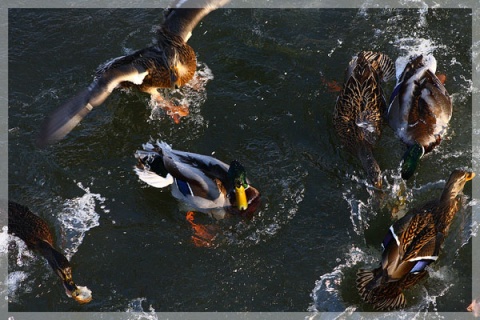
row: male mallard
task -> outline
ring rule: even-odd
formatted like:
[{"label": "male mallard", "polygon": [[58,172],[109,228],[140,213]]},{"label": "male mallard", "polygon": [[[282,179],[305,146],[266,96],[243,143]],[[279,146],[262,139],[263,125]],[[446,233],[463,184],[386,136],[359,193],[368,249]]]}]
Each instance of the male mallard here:
[{"label": "male mallard", "polygon": [[383,95],[383,91],[380,85],[380,80],[387,81],[394,75],[394,65],[390,58],[384,54],[367,51],[362,51],[352,59],[346,71],[345,80],[342,91],[337,99],[334,112],[334,127],[341,141],[351,153],[359,158],[368,177],[374,186],[380,188],[382,183],[381,178],[381,171],[373,155],[372,149],[381,135],[381,129],[383,118],[383,111],[386,105]]},{"label": "male mallard", "polygon": [[406,180],[412,176],[422,156],[436,147],[441,141],[452,115],[452,103],[447,91],[441,82],[435,74],[437,64],[435,58],[430,55],[426,56],[420,55],[410,59],[398,80],[390,99],[390,105],[388,111],[388,122],[399,138],[409,146],[403,158],[402,177]]},{"label": "male mallard", "polygon": [[236,160],[232,161],[230,166],[215,158],[208,156],[193,153],[174,150],[166,143],[157,141],[155,146],[149,143],[143,145],[144,151],[137,151],[135,155],[139,160],[135,170],[140,179],[150,185],[158,188],[162,188],[172,184],[172,195],[176,198],[187,204],[195,210],[209,214],[216,218],[221,219],[228,212],[250,216],[258,207],[260,200],[260,195],[257,189],[249,185],[244,167]]},{"label": "male mallard", "polygon": [[188,114],[188,108],[175,106],[162,98],[157,89],[180,87],[184,85],[192,79],[196,70],[196,59],[195,52],[187,43],[193,29],[203,17],[216,8],[225,4],[230,0],[206,0],[201,1],[185,0],[176,1],[172,8],[166,11],[165,19],[157,33],[158,43],[152,46],[137,51],[129,55],[116,58],[98,69],[94,80],[90,86],[65,103],[52,113],[43,125],[37,141],[40,146],[62,139],[67,134],[95,107],[103,103],[116,87],[133,88],[151,94],[154,99],[162,102],[166,107],[167,113],[176,119],[180,116]]},{"label": "male mallard", "polygon": [[429,264],[437,260],[441,246],[446,236],[453,218],[461,206],[461,197],[459,193],[463,190],[465,183],[474,177],[475,173],[462,170],[454,170],[450,176],[445,186],[440,199],[431,201],[416,209],[412,209],[403,217],[394,223],[390,228],[382,243],[383,250],[381,266],[373,270],[358,270],[357,275],[357,288],[363,300],[372,304],[377,309],[392,309],[404,307],[407,303],[402,291],[414,285],[429,273],[424,268]]},{"label": "male mallard", "polygon": [[26,207],[14,202],[8,201],[8,232],[13,235],[18,237],[24,241],[29,249],[38,251],[46,258],[49,264],[54,271],[61,279],[65,288],[67,296],[74,298],[78,303],[88,303],[92,300],[91,292],[87,287],[77,286],[72,279],[72,273],[70,264],[66,257],[53,247],[53,237],[46,222],[41,218],[33,213]]}]

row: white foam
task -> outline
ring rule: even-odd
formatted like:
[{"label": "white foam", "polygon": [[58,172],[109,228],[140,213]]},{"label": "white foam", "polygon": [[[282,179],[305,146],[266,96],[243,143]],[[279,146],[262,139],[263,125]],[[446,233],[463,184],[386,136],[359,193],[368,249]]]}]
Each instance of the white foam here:
[{"label": "white foam", "polygon": [[145,312],[143,308],[142,303],[146,302],[146,298],[142,297],[143,298],[137,298],[130,301],[126,310],[126,312],[128,312],[132,314],[133,318],[130,319],[132,320],[136,319],[141,320],[158,320],[158,316],[156,315],[155,310],[150,304],[149,309],[148,307],[149,311]]},{"label": "white foam", "polygon": [[[202,127],[207,125],[200,113],[201,107],[207,99],[207,95],[206,86],[208,82],[214,78],[212,70],[204,63],[197,61],[197,69],[192,79],[184,86],[175,90],[167,89],[162,93],[160,93],[165,99],[173,102],[179,105],[188,106],[189,114],[184,120],[195,123],[192,128],[198,125]],[[149,119],[152,120],[161,120],[165,118],[165,113],[162,108],[162,102],[152,95],[149,105],[152,110]]]},{"label": "white foam", "polygon": [[13,271],[15,272],[10,272],[7,279],[8,295],[9,299],[14,301],[16,298],[16,294],[21,286],[24,288],[20,291],[22,292],[27,292],[31,291],[31,288],[27,285],[25,283],[27,279],[28,281],[29,276],[26,272],[22,271]]},{"label": "white foam", "polygon": [[63,210],[58,216],[62,232],[64,247],[63,252],[69,261],[83,241],[85,234],[91,229],[99,225],[99,215],[95,210],[96,201],[103,205],[105,199],[99,194],[91,193],[88,187],[84,188],[80,181],[77,186],[86,192],[83,196],[71,199],[65,201]]},{"label": "white foam", "polygon": [[346,310],[351,311],[356,311],[351,309],[346,308],[346,303],[341,299],[340,286],[344,278],[344,272],[348,269],[350,269],[355,266],[360,262],[370,263],[373,262],[372,256],[369,256],[358,247],[352,246],[349,251],[345,256],[346,257],[345,262],[340,264],[334,268],[332,272],[324,274],[315,283],[315,287],[310,295],[313,299],[313,304],[309,306],[308,311],[313,312],[323,312],[321,311],[337,312]]},{"label": "white foam", "polygon": [[433,54],[436,50],[441,49],[446,49],[445,45],[437,45],[434,41],[430,39],[411,37],[403,37],[395,40],[393,44],[395,46],[404,52],[402,56],[398,57],[395,63],[396,70],[396,74],[397,82],[400,77],[406,65],[411,57],[421,55],[428,56],[433,58]]},{"label": "white foam", "polygon": [[8,228],[7,226],[3,226],[1,231],[0,232],[0,254],[6,254],[8,251],[8,245],[9,241]]}]

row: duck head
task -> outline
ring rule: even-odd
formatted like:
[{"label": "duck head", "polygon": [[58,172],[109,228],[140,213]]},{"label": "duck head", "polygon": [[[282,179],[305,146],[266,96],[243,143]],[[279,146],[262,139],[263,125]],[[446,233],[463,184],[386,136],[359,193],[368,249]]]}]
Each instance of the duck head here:
[{"label": "duck head", "polygon": [[452,172],[444,188],[442,195],[442,199],[452,199],[456,197],[460,192],[462,192],[464,187],[467,182],[471,180],[475,177],[475,173],[471,171],[461,169],[457,169]]},{"label": "duck head", "polygon": [[246,172],[244,167],[236,160],[231,162],[227,175],[230,185],[230,191],[229,196],[231,200],[233,210],[238,212],[243,215],[247,216],[251,216],[255,212],[257,208],[259,203],[260,193],[254,187],[250,186],[248,181]]},{"label": "duck head", "polygon": [[80,304],[84,304],[90,302],[92,299],[91,291],[87,287],[77,286],[73,280],[72,276],[72,272],[70,264],[66,258],[61,254],[53,250],[53,259],[47,259],[56,273],[61,279],[66,292],[67,296],[72,298]]},{"label": "duck head", "polygon": [[419,164],[420,160],[423,156],[425,152],[424,148],[420,143],[415,143],[407,149],[403,157],[402,168],[402,179],[407,180],[413,175],[415,171]]}]

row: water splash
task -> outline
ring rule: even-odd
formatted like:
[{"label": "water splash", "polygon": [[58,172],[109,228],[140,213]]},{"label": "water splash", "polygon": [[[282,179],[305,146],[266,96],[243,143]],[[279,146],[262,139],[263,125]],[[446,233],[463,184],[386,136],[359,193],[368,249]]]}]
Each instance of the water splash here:
[{"label": "water splash", "polygon": [[4,254],[8,253],[8,245],[9,241],[8,228],[7,226],[3,226],[1,231],[0,232],[0,254]]},{"label": "water splash", "polygon": [[158,316],[156,315],[155,310],[150,304],[149,308],[149,312],[145,312],[143,308],[142,304],[146,302],[147,298],[141,297],[143,298],[137,298],[129,302],[126,312],[131,313],[133,317],[129,319],[134,320],[139,320],[143,319],[150,320],[158,320]]},{"label": "water splash", "polygon": [[[315,287],[310,295],[313,300],[313,304],[308,309],[309,312],[338,312],[347,310],[351,311],[355,311],[355,306],[351,306],[347,309],[348,304],[344,302],[341,295],[340,288],[345,277],[346,271],[350,270],[360,262],[371,263],[376,260],[372,255],[368,255],[359,248],[354,246],[349,248],[349,252],[345,256],[345,261],[334,268],[332,272],[324,274],[315,283]],[[336,261],[341,262],[339,258]]]},{"label": "water splash", "polygon": [[[204,119],[200,114],[200,106],[203,105],[207,98],[206,86],[208,82],[214,78],[212,70],[204,63],[197,61],[197,69],[192,80],[182,87],[174,90],[169,89],[164,90],[164,97],[178,105],[188,106],[189,111],[188,120],[202,126],[206,125]],[[160,120],[165,118],[165,112],[162,108],[162,106],[153,96],[149,103],[150,108],[152,109],[150,114],[149,121]]]},{"label": "water splash", "polygon": [[15,271],[9,273],[7,279],[8,295],[9,302],[13,302],[18,300],[17,292],[23,292],[31,292],[32,288],[30,283],[28,283],[29,275],[24,271]]},{"label": "water splash", "polygon": [[103,204],[105,200],[100,194],[91,193],[89,187],[83,187],[82,183],[78,182],[77,186],[86,192],[82,197],[66,200],[64,204],[64,208],[58,216],[58,220],[60,223],[62,238],[63,238],[62,245],[65,255],[69,260],[76,253],[84,238],[86,233],[91,229],[99,225],[99,215],[95,210],[95,202],[97,201],[101,204]]},{"label": "water splash", "polygon": [[[275,194],[275,201],[263,199],[264,206],[260,211],[256,213],[252,221],[247,221],[243,220],[230,227],[219,237],[219,241],[223,241],[230,245],[241,246],[250,246],[255,245],[272,237],[286,224],[295,216],[299,208],[299,204],[303,201],[304,197],[305,189],[301,180],[307,173],[302,171],[301,168],[294,168],[291,170],[286,170],[290,175],[278,175],[268,178],[271,185],[278,186],[277,190],[281,190],[280,194]],[[273,207],[271,203],[277,204]]]},{"label": "water splash", "polygon": [[425,56],[432,56],[435,51],[439,49],[447,49],[446,46],[442,45],[435,44],[434,40],[429,39],[413,37],[406,37],[402,38],[397,38],[393,43],[394,46],[398,48],[404,55],[398,57],[395,62],[397,82],[400,77],[407,64],[412,56],[424,55]]}]

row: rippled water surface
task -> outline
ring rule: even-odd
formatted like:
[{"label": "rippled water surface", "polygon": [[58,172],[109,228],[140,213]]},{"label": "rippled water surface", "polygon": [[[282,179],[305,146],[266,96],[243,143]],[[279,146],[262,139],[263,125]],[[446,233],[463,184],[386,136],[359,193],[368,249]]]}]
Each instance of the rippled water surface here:
[{"label": "rippled water surface", "polygon": [[[452,169],[472,166],[472,10],[466,9],[219,9],[205,18],[189,41],[198,56],[197,85],[174,93],[190,103],[190,115],[177,124],[153,107],[147,94],[116,91],[61,142],[40,151],[33,143],[44,117],[69,97],[88,85],[99,64],[154,43],[154,28],[161,22],[162,9],[10,9],[9,19],[9,196],[46,219],[56,235],[56,244],[71,260],[75,281],[92,289],[94,301],[83,306],[66,297],[61,284],[43,259],[27,251],[21,242],[1,232],[2,245],[9,248],[8,302],[10,311],[371,311],[370,307],[362,303],[354,287],[356,269],[377,264],[381,253],[380,242],[393,219],[392,210],[404,210],[438,197]],[[398,174],[399,160],[406,148],[386,125],[375,153],[382,169],[386,188],[383,193],[372,192],[359,163],[342,148],[332,129],[332,117],[337,93],[332,89],[343,81],[343,73],[351,58],[360,50],[382,51],[398,62],[413,53],[431,53],[437,58],[439,72],[446,75],[446,87],[452,96],[454,111],[447,137],[437,150],[423,159],[416,175],[404,186]],[[169,188],[161,190],[145,185],[134,175],[134,152],[151,139],[164,140],[177,149],[212,155],[226,162],[237,159],[245,165],[252,184],[262,192],[262,207],[251,221],[236,217],[218,222],[197,213],[194,226],[185,219],[186,210],[171,196]],[[465,206],[457,216],[438,262],[430,268],[430,278],[407,292],[408,312],[464,311],[471,301],[471,235],[477,231],[471,220],[471,184],[465,187]],[[218,235],[207,246],[198,240],[198,225]],[[394,86],[394,81],[385,84],[388,95]],[[406,197],[400,206],[398,189]]]}]

